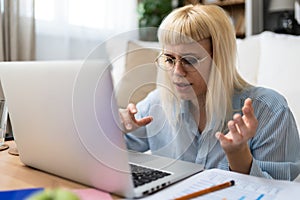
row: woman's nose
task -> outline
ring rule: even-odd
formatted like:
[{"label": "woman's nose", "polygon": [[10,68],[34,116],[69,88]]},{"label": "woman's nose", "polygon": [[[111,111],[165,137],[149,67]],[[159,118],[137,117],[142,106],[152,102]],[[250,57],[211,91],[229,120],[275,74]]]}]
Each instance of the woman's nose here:
[{"label": "woman's nose", "polygon": [[185,77],[186,75],[186,71],[185,71],[181,61],[176,61],[174,64],[174,68],[173,73],[178,76],[182,76]]}]

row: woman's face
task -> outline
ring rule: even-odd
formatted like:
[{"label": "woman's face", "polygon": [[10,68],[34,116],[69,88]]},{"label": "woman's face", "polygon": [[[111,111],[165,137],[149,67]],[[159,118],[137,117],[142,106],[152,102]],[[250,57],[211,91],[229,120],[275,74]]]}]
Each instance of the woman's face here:
[{"label": "woman's face", "polygon": [[[174,66],[171,70],[168,71],[175,88],[180,96],[182,100],[192,100],[196,98],[199,99],[206,95],[207,89],[207,83],[210,71],[211,66],[211,62],[212,49],[210,39],[205,39],[198,42],[185,44],[175,45],[166,45],[164,54],[171,60],[176,58],[176,61],[173,60]],[[181,58],[181,62],[179,61]]]}]

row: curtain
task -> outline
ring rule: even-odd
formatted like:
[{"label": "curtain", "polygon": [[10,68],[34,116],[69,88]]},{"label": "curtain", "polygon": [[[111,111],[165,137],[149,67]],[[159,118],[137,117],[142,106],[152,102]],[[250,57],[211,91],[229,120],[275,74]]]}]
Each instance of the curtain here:
[{"label": "curtain", "polygon": [[[82,59],[86,58],[92,50],[93,50],[99,45],[117,34],[138,28],[136,9],[137,0],[115,0],[111,1],[105,0],[36,0],[36,8],[35,6],[36,15],[35,19],[36,23],[36,56],[37,60],[59,60]],[[106,57],[106,48],[98,48],[98,54],[101,57]]]},{"label": "curtain", "polygon": [[0,8],[1,12],[0,17],[0,55],[0,61],[16,61],[35,60],[35,36],[34,13],[34,0],[0,0]]},{"label": "curtain", "polygon": [[[34,0],[0,0],[0,61],[27,61],[35,59],[35,35],[34,12]],[[6,138],[10,138],[13,137],[12,129],[9,116],[8,117],[6,134]],[[0,86],[1,88],[1,81]]]}]

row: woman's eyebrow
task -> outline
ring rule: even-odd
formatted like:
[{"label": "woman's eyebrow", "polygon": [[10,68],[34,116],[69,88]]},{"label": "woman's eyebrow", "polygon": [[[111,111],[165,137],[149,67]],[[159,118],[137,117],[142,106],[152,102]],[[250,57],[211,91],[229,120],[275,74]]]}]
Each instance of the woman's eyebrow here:
[{"label": "woman's eyebrow", "polygon": [[193,56],[195,57],[200,56],[198,54],[194,53],[184,53],[186,54],[181,54],[181,56]]},{"label": "woman's eyebrow", "polygon": [[[184,53],[179,55],[182,57],[185,56],[193,56],[198,58],[199,56],[199,54],[195,53]],[[169,53],[164,53],[165,56],[169,56],[170,57],[175,58],[176,56]],[[178,55],[177,53],[176,55]]]},{"label": "woman's eyebrow", "polygon": [[164,54],[165,56],[169,56],[170,57],[175,58],[175,56],[171,54],[165,53]]}]

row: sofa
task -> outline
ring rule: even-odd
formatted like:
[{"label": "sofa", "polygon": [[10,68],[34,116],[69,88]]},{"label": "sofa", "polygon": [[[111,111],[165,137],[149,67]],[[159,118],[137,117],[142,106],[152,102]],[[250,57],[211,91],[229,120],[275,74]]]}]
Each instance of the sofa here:
[{"label": "sofa", "polygon": [[237,42],[238,55],[237,66],[240,73],[246,80],[255,85],[266,87],[274,89],[285,96],[297,122],[299,128],[300,122],[300,86],[298,85],[300,82],[300,36],[296,36],[283,34],[278,34],[271,32],[263,32],[263,33],[245,38],[246,39],[238,39]]},{"label": "sofa", "polygon": [[[276,90],[285,96],[296,119],[296,123],[300,126],[300,86],[297,85],[300,83],[300,36],[287,35],[283,34],[278,34],[266,31],[259,34],[247,37],[244,39],[237,39],[237,48],[238,52],[237,67],[241,75],[249,82],[255,85],[271,88]],[[116,87],[116,94],[118,101],[120,107],[126,107],[129,102],[136,103],[145,97],[149,92],[155,88],[155,80],[156,69],[154,61],[159,52],[158,44],[154,42],[145,42],[129,40],[127,44],[122,62],[112,62],[113,66],[113,75]]]}]

